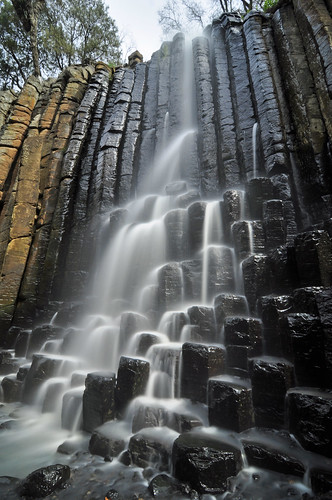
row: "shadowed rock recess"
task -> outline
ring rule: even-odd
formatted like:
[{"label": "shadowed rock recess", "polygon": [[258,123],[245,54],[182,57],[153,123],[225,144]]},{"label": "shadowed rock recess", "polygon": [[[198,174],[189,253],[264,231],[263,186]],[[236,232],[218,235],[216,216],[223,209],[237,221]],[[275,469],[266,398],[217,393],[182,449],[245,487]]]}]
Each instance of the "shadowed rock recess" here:
[{"label": "shadowed rock recess", "polygon": [[57,79],[45,81],[30,77],[20,93],[0,92],[0,346],[0,496],[7,499],[38,498],[127,500],[136,498],[213,499],[332,499],[332,25],[330,0],[289,0],[280,2],[274,13],[224,14],[190,44],[179,33],[143,64],[137,51],[132,65],[111,71],[103,64],[69,67]]}]

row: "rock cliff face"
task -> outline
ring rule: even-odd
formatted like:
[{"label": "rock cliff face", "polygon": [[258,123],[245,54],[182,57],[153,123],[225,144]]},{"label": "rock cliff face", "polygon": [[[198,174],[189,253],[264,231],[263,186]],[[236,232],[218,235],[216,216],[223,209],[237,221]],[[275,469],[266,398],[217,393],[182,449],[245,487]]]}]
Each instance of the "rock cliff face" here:
[{"label": "rock cliff face", "polygon": [[[217,200],[215,207],[222,215],[223,236],[226,246],[214,249],[209,262],[208,289],[204,292],[211,305],[192,305],[185,313],[178,312],[175,337],[185,324],[192,332],[181,347],[182,373],[179,368],[179,353],[174,346],[168,355],[176,365],[176,395],[208,406],[208,423],[240,433],[254,426],[291,432],[305,450],[331,458],[332,312],[332,24],[329,0],[286,0],[272,16],[251,12],[244,20],[235,14],[224,15],[191,44],[192,79],[184,37],[179,34],[161,46],[148,63],[134,61],[133,66],[119,69],[113,74],[101,63],[94,66],[68,68],[55,80],[44,82],[30,77],[19,96],[11,92],[0,93],[0,172],[1,194],[0,235],[0,346],[30,357],[45,341],[60,337],[61,314],[55,325],[45,325],[65,301],[76,302],[86,295],[91,261],[97,256],[96,241],[103,238],[102,222],[112,210],[108,232],[111,236],[126,215],[123,206],[145,190],[146,182],[154,182],[153,161],[168,140],[185,139],[186,151],[179,168],[192,189],[184,194],[181,184],[167,186],[170,194],[178,196],[178,207],[165,215],[167,263],[158,270],[157,308],[149,312],[149,319],[177,305],[184,293],[188,300],[199,303],[198,276],[204,274],[196,257],[204,241],[204,219],[208,200]],[[198,418],[153,408],[142,408],[135,416],[135,433],[122,460],[146,468],[151,453],[162,457],[164,471],[172,453],[174,475],[179,481],[188,482],[201,494],[225,492],[228,478],[239,473],[242,458],[233,443],[216,443],[214,437],[193,428],[202,425]],[[149,376],[149,363],[122,355],[117,376],[92,373],[87,377],[82,426],[90,432],[111,418],[122,417],[128,402],[143,393]],[[262,462],[272,471],[303,477],[305,466],[295,458],[266,446],[272,431],[261,437],[249,431],[241,440],[249,465],[261,467]],[[36,355],[27,375],[22,367],[15,381],[3,379],[2,388],[7,402],[21,398],[28,403],[36,386],[56,372],[55,361]],[[139,314],[124,312],[119,330],[124,344],[134,332],[144,332],[137,354],[142,355],[158,340]],[[181,434],[170,451],[158,437],[140,429],[165,425]],[[123,450],[123,441],[108,440],[96,431],[89,451],[103,447],[103,456]],[[329,471],[311,471],[312,488],[319,494],[332,489]],[[242,261],[243,295],[237,295],[234,259]],[[1,374],[11,373],[15,363],[4,349],[0,360]],[[192,109],[190,95],[182,96],[182,84],[189,77],[195,104]],[[197,465],[206,459],[199,454],[209,448],[209,473]],[[239,383],[218,376],[225,373],[247,380]],[[195,121],[197,134],[182,131]],[[26,353],[26,330],[33,330]],[[225,346],[215,345],[222,330]],[[95,400],[104,411],[95,417]],[[23,396],[20,386],[26,375]]]},{"label": "rock cliff face", "polygon": [[[40,82],[30,77],[19,96],[5,91],[1,96],[0,168],[1,179],[0,260],[1,265],[0,302],[1,337],[4,344],[10,325],[29,326],[49,308],[49,301],[71,297],[83,287],[89,266],[87,249],[96,229],[95,216],[106,212],[115,205],[126,202],[140,186],[144,171],[161,144],[166,110],[173,131],[183,123],[186,103],[181,102],[180,87],[186,69],[183,38],[178,34],[171,43],[165,43],[149,62],[118,70],[113,77],[103,65],[69,68],[55,81]],[[280,243],[290,242],[296,234],[315,225],[328,230],[331,213],[331,95],[332,89],[331,16],[323,0],[286,2],[272,17],[252,12],[243,22],[237,15],[224,15],[209,28],[208,37],[193,40],[193,53],[199,134],[197,143],[198,161],[191,182],[205,194],[212,196],[229,188],[248,186],[253,218],[262,217],[262,201],[278,198],[282,206],[284,233]]]}]

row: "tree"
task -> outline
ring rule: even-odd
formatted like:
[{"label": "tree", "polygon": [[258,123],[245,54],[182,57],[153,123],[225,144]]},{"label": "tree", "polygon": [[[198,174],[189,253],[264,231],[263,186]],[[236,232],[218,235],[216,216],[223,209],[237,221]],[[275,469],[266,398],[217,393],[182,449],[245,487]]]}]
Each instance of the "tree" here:
[{"label": "tree", "polygon": [[[36,75],[50,76],[72,64],[83,64],[99,60],[112,64],[118,64],[121,57],[121,42],[115,22],[109,15],[108,10],[102,0],[45,0],[0,0],[0,88],[5,89],[10,87],[21,88],[25,80],[32,72]],[[33,12],[27,8],[32,2],[35,6]],[[36,7],[37,3],[41,6],[44,2],[45,8],[41,9]],[[15,10],[13,4],[16,4]]]},{"label": "tree", "polygon": [[63,68],[74,63],[84,64],[90,61],[103,60],[107,62],[117,64],[121,58],[120,39],[115,22],[108,14],[108,7],[100,0],[57,0],[48,6],[46,25],[44,29],[44,46],[48,48],[50,55],[48,62],[50,70]]},{"label": "tree", "polygon": [[34,71],[35,76],[40,76],[40,71],[39,58],[37,37],[38,29],[38,20],[41,12],[45,6],[45,0],[12,0],[13,6],[22,24],[25,31],[29,34],[30,42]]},{"label": "tree", "polygon": [[33,64],[29,36],[25,30],[16,13],[10,0],[1,0],[0,5],[0,45],[1,49],[0,54],[0,72],[1,88],[4,89],[21,87],[22,83],[33,70]]},{"label": "tree", "polygon": [[177,31],[182,31],[186,33],[192,33],[194,29],[201,29],[211,22],[214,18],[219,17],[221,13],[226,12],[238,11],[245,13],[253,9],[263,10],[264,0],[210,0],[210,6],[207,1],[198,3],[194,0],[166,0],[164,6],[158,12],[159,22],[165,34],[171,34]]}]

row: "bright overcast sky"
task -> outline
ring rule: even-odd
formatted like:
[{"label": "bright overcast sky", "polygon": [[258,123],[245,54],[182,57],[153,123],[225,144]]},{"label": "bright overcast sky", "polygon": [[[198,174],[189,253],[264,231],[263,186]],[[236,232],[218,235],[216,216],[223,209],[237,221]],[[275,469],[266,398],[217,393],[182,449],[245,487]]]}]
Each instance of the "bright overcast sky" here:
[{"label": "bright overcast sky", "polygon": [[166,0],[105,0],[105,4],[109,5],[109,14],[114,19],[121,34],[125,34],[124,47],[124,56],[126,57],[132,52],[137,49],[142,53],[145,61],[149,60],[153,52],[159,49],[163,40],[161,27],[159,25],[157,12],[164,4]]}]

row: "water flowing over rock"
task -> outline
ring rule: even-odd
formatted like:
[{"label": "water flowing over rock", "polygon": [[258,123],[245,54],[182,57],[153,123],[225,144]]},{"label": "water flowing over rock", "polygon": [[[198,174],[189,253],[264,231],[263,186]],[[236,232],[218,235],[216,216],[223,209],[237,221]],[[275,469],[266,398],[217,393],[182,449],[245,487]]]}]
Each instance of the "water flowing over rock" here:
[{"label": "water flowing over rock", "polygon": [[179,33],[144,63],[139,51],[133,53],[128,64],[113,71],[104,63],[67,68],[58,78],[44,82],[31,76],[20,93],[0,92],[0,498],[9,498],[153,498],[230,499],[260,498],[305,500],[332,497],[331,415],[332,363],[332,90],[331,1],[281,0],[270,13],[224,14],[190,43]]}]

